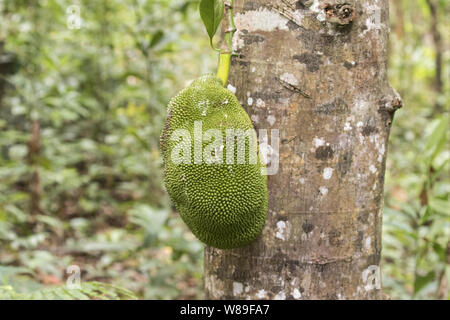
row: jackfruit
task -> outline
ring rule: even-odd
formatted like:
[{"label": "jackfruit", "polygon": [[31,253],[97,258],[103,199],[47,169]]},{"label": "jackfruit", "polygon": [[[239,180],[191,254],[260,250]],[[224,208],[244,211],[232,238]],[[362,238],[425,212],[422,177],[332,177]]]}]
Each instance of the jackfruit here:
[{"label": "jackfruit", "polygon": [[[260,234],[266,219],[268,207],[267,176],[263,174],[266,166],[260,161],[256,136],[251,120],[232,92],[223,87],[220,80],[214,75],[205,75],[195,80],[168,103],[168,113],[161,136],[160,143],[164,164],[164,177],[166,189],[172,202],[183,220],[198,239],[210,246],[222,249],[228,249],[241,247],[250,243]],[[215,129],[223,138],[208,133],[210,129]],[[228,130],[234,130],[235,136],[227,135]],[[245,154],[239,146],[240,141],[244,141],[240,146],[244,146]],[[184,161],[177,159],[177,152]],[[202,151],[199,157],[199,145]]]}]

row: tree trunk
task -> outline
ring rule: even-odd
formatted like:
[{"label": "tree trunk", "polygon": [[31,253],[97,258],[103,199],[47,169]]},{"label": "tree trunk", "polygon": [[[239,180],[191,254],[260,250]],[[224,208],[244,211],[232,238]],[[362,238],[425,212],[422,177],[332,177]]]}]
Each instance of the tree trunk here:
[{"label": "tree trunk", "polygon": [[234,7],[237,30],[234,40],[235,49],[238,54],[232,61],[229,84],[237,88],[236,95],[251,117],[256,129],[279,130],[279,150],[273,145],[272,159],[279,158],[279,168],[276,174],[269,176],[269,212],[263,232],[255,242],[243,248],[223,250],[207,247],[205,251],[205,290],[207,298],[218,299],[383,299],[380,278],[381,226],[386,149],[389,132],[394,112],[401,104],[400,97],[387,83],[388,0],[329,0],[325,1],[263,0],[237,0]]},{"label": "tree trunk", "polygon": [[435,113],[441,113],[443,106],[439,100],[439,96],[443,94],[442,63],[443,48],[442,44],[441,35],[439,31],[438,24],[438,2],[431,0],[427,0],[427,3],[430,10],[431,18],[431,31],[433,38],[435,49],[435,81],[434,85],[435,89],[438,94],[438,98],[435,104]]},{"label": "tree trunk", "polygon": [[10,52],[5,51],[4,46],[5,45],[4,40],[0,40],[0,103],[3,96],[5,87],[7,86],[7,82],[5,81],[5,77],[8,75],[13,74],[17,71],[18,65],[17,59],[15,55]]},{"label": "tree trunk", "polygon": [[34,217],[41,212],[40,204],[42,191],[38,166],[38,157],[40,156],[41,148],[41,127],[39,119],[32,119],[31,122],[30,135],[30,139],[28,142],[28,164],[32,169],[31,175],[29,181],[29,193],[30,197],[29,206],[29,211],[31,216]]}]

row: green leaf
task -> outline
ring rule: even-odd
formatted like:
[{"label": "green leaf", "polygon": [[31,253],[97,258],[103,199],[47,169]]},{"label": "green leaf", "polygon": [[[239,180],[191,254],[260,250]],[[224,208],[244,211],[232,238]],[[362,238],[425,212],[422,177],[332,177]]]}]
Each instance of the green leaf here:
[{"label": "green leaf", "polygon": [[140,226],[145,229],[148,234],[152,236],[157,236],[160,232],[164,224],[168,217],[169,211],[164,209],[156,209],[152,207],[145,204],[137,204],[129,211],[130,215],[130,222]]},{"label": "green leaf", "polygon": [[433,244],[433,248],[434,252],[438,255],[441,262],[445,263],[446,259],[446,249],[439,244],[440,243],[434,242]]},{"label": "green leaf", "polygon": [[421,218],[420,223],[422,225],[429,219],[432,214],[432,211],[429,205],[428,205],[424,208],[424,212]]},{"label": "green leaf", "polygon": [[450,209],[450,204],[448,201],[439,199],[437,198],[432,198],[430,201],[430,207],[434,210],[440,213],[445,215],[449,215]]},{"label": "green leaf", "polygon": [[97,282],[86,282],[81,285],[81,288],[69,289],[62,285],[54,287],[50,287],[27,293],[19,293],[12,287],[5,287],[7,286],[0,287],[0,299],[5,298],[5,299],[48,300],[109,300],[113,299],[118,300],[122,300],[137,299],[134,293],[124,288],[105,283]]},{"label": "green leaf", "polygon": [[435,277],[435,272],[433,271],[431,271],[424,275],[425,276],[417,275],[417,273],[415,278],[414,285],[414,294],[416,294],[421,290],[428,284],[433,281],[434,281]]},{"label": "green leaf", "polygon": [[155,32],[155,33],[152,37],[152,39],[149,46],[151,48],[155,46],[159,43],[160,43],[164,35],[163,31],[161,30],[159,30]]},{"label": "green leaf", "polygon": [[448,117],[442,117],[437,124],[432,132],[427,138],[425,146],[425,155],[428,159],[430,164],[436,156],[440,151],[445,144],[446,137],[446,133],[448,128]]},{"label": "green leaf", "polygon": [[20,274],[33,274],[33,272],[31,269],[24,267],[8,266],[0,265],[0,280],[12,277],[12,276]]},{"label": "green leaf", "polygon": [[202,19],[210,39],[211,47],[212,45],[212,40],[223,17],[224,13],[224,4],[223,0],[201,0],[199,8],[201,19]]}]

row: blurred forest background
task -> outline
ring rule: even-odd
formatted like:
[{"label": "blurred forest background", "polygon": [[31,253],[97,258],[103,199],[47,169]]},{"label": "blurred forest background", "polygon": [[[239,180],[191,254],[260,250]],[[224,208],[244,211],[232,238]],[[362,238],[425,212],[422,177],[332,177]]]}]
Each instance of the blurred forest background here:
[{"label": "blurred forest background", "polygon": [[[40,297],[53,297],[42,288],[63,288],[68,276],[67,269],[71,264],[80,266],[82,283],[96,281],[113,285],[107,289],[91,289],[111,297],[135,296],[146,299],[202,299],[202,273],[203,245],[194,238],[171,207],[162,185],[161,159],[158,142],[168,100],[186,85],[187,81],[215,69],[217,56],[209,47],[209,41],[198,14],[198,1],[170,0],[0,0],[0,297],[14,297],[35,292],[45,292]],[[446,0],[391,0],[390,82],[402,95],[405,107],[396,113],[391,133],[386,174],[382,271],[384,291],[393,299],[448,299],[450,284],[450,204],[448,107],[450,100],[450,36],[450,3]],[[67,7],[77,4],[81,11],[81,29],[69,28],[71,23]],[[71,298],[67,290],[62,289],[56,296]]]}]

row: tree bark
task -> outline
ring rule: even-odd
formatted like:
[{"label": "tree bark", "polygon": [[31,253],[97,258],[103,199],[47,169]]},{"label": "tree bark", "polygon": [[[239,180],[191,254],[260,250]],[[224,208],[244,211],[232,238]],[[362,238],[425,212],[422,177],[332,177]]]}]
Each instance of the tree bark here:
[{"label": "tree bark", "polygon": [[279,171],[268,178],[269,198],[269,212],[263,232],[257,240],[244,248],[223,250],[207,247],[205,251],[205,292],[207,298],[218,299],[383,299],[380,280],[381,228],[384,177],[387,141],[394,112],[401,104],[400,97],[387,83],[388,0],[370,0],[352,1],[236,0],[234,8],[237,31],[234,40],[234,49],[238,55],[233,58],[229,83],[237,89],[236,95],[251,117],[256,129],[279,130],[280,145],[272,151],[279,159]]}]

